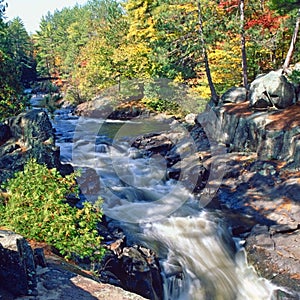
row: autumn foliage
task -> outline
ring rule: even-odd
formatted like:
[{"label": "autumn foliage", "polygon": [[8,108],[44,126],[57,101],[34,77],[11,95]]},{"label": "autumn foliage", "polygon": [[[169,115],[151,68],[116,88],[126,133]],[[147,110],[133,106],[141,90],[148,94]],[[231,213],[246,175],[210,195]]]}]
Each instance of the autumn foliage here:
[{"label": "autumn foliage", "polygon": [[[83,101],[92,99],[96,94],[106,88],[134,78],[164,78],[185,83],[198,92],[204,98],[210,97],[205,68],[204,47],[206,52],[213,81],[219,94],[234,85],[239,86],[243,84],[242,75],[240,0],[200,0],[203,31],[201,37],[199,23],[199,8],[196,1],[186,0],[127,0],[122,2],[114,0],[89,0],[87,4],[49,13],[42,18],[39,31],[30,37],[35,46],[31,53],[36,62],[40,76],[49,76],[57,78],[55,82],[65,94],[67,99],[74,101]],[[294,16],[292,10],[283,12],[278,6],[283,0],[262,1],[244,0],[244,37],[246,48],[249,81],[253,80],[257,75],[282,66],[293,32]],[[293,59],[296,63],[300,54],[295,52]],[[0,48],[1,65],[4,58],[2,48]],[[7,95],[14,93],[14,89],[7,89]],[[293,0],[289,0],[289,5],[294,8]],[[201,42],[204,36],[205,45]],[[6,68],[10,62],[6,60]]]}]

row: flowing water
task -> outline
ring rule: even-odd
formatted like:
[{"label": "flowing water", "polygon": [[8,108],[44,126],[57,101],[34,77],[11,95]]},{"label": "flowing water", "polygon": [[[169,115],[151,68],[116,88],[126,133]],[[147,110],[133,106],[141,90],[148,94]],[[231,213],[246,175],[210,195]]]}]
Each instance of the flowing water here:
[{"label": "flowing water", "polygon": [[[184,300],[195,299],[219,300],[271,299],[274,288],[268,281],[258,277],[252,268],[247,265],[244,251],[235,247],[240,241],[233,241],[220,213],[199,208],[198,202],[185,186],[174,180],[167,180],[165,175],[166,165],[164,158],[160,156],[150,157],[131,147],[132,141],[138,134],[165,129],[160,126],[156,127],[157,122],[145,125],[142,121],[124,123],[118,122],[106,122],[95,119],[86,119],[73,117],[68,111],[62,110],[57,113],[53,121],[56,130],[57,144],[61,149],[61,158],[63,162],[71,163],[76,167],[83,169],[91,169],[95,170],[89,181],[91,187],[97,180],[100,186],[85,193],[85,198],[90,201],[95,201],[100,195],[104,200],[104,212],[122,226],[131,239],[144,244],[158,253],[163,271],[164,285],[164,298],[172,300],[180,299]],[[170,126],[166,123],[164,127]]]}]

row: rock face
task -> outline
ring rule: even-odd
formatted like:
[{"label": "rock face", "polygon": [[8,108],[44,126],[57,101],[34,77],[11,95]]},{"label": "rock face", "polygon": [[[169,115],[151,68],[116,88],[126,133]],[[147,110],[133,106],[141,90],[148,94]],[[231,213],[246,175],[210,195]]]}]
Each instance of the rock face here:
[{"label": "rock face", "polygon": [[21,236],[12,232],[4,230],[0,230],[0,298],[7,300],[28,300],[37,299],[41,300],[82,299],[108,299],[143,300],[141,296],[125,291],[120,288],[110,285],[101,283],[95,280],[92,276],[73,265],[69,264],[61,258],[47,250],[48,254],[44,256],[43,248],[32,248],[26,240]]},{"label": "rock face", "polygon": [[259,160],[268,160],[273,159],[282,160],[289,163],[291,167],[300,167],[300,103],[295,104],[283,110],[266,112],[255,112],[249,108],[249,102],[235,104],[226,104],[222,106],[212,108],[218,118],[214,130],[210,133],[216,141],[226,144],[231,149],[229,151],[256,152]]},{"label": "rock face", "polygon": [[0,286],[11,293],[15,296],[26,295],[36,295],[37,282],[36,275],[36,271],[33,252],[27,241],[21,236],[10,231],[0,230]]},{"label": "rock face", "polygon": [[[228,100],[215,107],[210,108],[217,117],[212,123],[208,134],[210,139],[226,145],[228,153],[206,159],[203,166],[208,167],[215,161],[223,161],[227,166],[217,197],[212,203],[224,212],[232,230],[233,235],[245,239],[245,247],[249,261],[261,275],[280,287],[275,299],[299,299],[300,293],[300,256],[299,245],[300,223],[300,124],[300,103],[294,103],[295,95],[294,89],[279,72],[272,72],[265,76],[257,79],[251,84],[250,95],[250,100],[237,104],[234,95],[232,101]],[[281,109],[275,110],[269,110],[270,106]],[[200,125],[203,118],[198,117]],[[258,111],[257,108],[265,109]]]},{"label": "rock face", "polygon": [[21,114],[16,117],[7,120],[6,124],[0,124],[0,174],[0,183],[13,176],[15,172],[22,170],[24,165],[29,158],[36,158],[39,163],[45,163],[50,168],[57,168],[63,175],[72,172],[72,167],[60,164],[60,153],[59,148],[55,146],[54,139],[54,134],[52,125],[46,112],[40,109],[36,109]]},{"label": "rock face", "polygon": [[[252,230],[250,235],[247,239],[246,250],[248,254],[248,261],[252,264],[259,270],[260,275],[266,278],[271,279],[273,283],[279,286],[285,286],[289,290],[292,297],[297,293],[300,295],[300,287],[299,283],[300,275],[300,265],[299,261],[300,253],[300,232],[297,228],[293,230],[287,226],[282,226],[274,225],[270,227],[266,226],[256,225]],[[289,234],[289,240],[287,237]]]},{"label": "rock face", "polygon": [[98,270],[100,280],[103,282],[115,285],[127,290],[138,294],[148,299],[158,300],[163,298],[163,292],[161,272],[157,256],[152,250],[137,244],[130,245],[126,243],[126,237],[122,230],[118,228],[107,229],[112,226],[101,226],[100,230],[101,234],[104,238],[104,242],[108,250]]},{"label": "rock face", "polygon": [[278,71],[273,71],[265,75],[261,76],[256,79],[251,83],[249,93],[250,105],[254,108],[261,109],[265,109],[269,107],[274,107],[282,109],[290,106],[295,103],[296,95],[294,85],[287,81],[286,77],[282,74],[282,70]]}]

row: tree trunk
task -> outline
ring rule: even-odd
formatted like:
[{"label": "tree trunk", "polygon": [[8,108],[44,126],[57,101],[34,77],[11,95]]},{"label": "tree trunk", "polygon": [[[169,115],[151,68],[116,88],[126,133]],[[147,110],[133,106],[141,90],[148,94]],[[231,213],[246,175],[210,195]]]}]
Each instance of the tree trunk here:
[{"label": "tree trunk", "polygon": [[201,5],[200,0],[197,1],[198,12],[198,16],[199,32],[201,42],[202,46],[202,52],[204,59],[205,65],[205,69],[208,82],[211,93],[211,99],[216,105],[218,102],[218,98],[219,98],[215,89],[211,75],[208,58],[207,51],[206,41],[205,41],[203,29],[203,23],[202,18]]},{"label": "tree trunk", "polygon": [[242,66],[243,82],[243,86],[246,88],[248,88],[248,84],[247,65],[246,44],[245,40],[245,36],[244,23],[245,23],[244,18],[244,0],[240,0],[240,25],[241,43],[242,61]]},{"label": "tree trunk", "polygon": [[300,21],[300,10],[299,8],[297,15],[296,22],[292,38],[290,45],[285,61],[283,65],[283,69],[284,71],[289,67],[294,51],[297,38],[297,36],[299,31]]}]

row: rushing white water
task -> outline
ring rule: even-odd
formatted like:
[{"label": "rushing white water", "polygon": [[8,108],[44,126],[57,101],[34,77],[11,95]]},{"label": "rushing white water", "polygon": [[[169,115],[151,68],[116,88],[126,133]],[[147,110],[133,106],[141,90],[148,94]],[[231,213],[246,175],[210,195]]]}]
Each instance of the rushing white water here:
[{"label": "rushing white water", "polygon": [[162,222],[147,226],[145,234],[148,238],[161,241],[168,250],[167,258],[163,261],[164,274],[166,279],[165,290],[166,299],[222,299],[227,300],[236,299],[243,300],[247,299],[251,300],[256,299],[271,299],[272,285],[264,279],[260,279],[253,270],[247,266],[245,259],[244,253],[241,249],[237,254],[225,243],[229,241],[228,232],[219,225],[213,214],[204,211],[197,216],[189,217],[171,217]]},{"label": "rushing white water", "polygon": [[[98,134],[98,129],[102,121],[91,119],[83,120],[78,126],[78,120],[67,115],[60,114],[54,118],[54,125],[56,129],[57,143],[61,149],[61,157],[64,162],[71,162],[75,167],[95,169],[95,175],[89,180],[101,182],[99,192],[84,195],[88,200],[93,201],[100,195],[104,200],[104,212],[120,222],[125,229],[138,240],[156,251],[161,259],[161,263],[163,270],[165,299],[176,300],[203,299],[212,300],[244,300],[251,299],[264,300],[271,299],[274,288],[268,281],[258,277],[252,268],[247,265],[243,250],[235,251],[233,242],[219,214],[199,208],[197,201],[193,196],[181,183],[174,180],[167,180],[165,175],[166,163],[162,157],[146,157],[135,149],[131,148],[128,139],[124,138],[124,132],[117,143],[108,136]],[[109,129],[106,134],[109,135]]]}]

